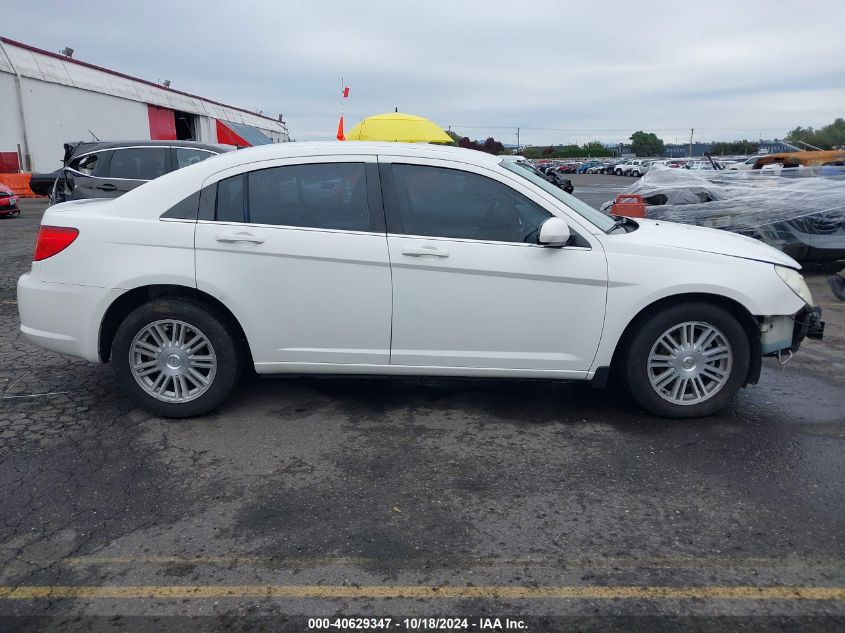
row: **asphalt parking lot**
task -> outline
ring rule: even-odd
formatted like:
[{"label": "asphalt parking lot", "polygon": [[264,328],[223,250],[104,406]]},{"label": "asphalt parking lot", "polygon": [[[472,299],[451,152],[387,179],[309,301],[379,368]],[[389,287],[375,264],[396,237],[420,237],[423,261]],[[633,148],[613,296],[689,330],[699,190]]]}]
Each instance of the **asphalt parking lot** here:
[{"label": "asphalt parking lot", "polygon": [[[95,366],[35,348],[19,334],[14,283],[28,267],[44,203],[26,201],[21,218],[0,219],[0,450],[0,630],[122,630],[127,624],[167,631],[178,614],[180,630],[245,630],[272,622],[272,630],[308,630],[305,618],[356,615],[375,617],[460,616],[523,619],[531,631],[584,630],[654,631],[667,624],[716,631],[740,625],[763,629],[841,630],[845,619],[845,311],[827,289],[822,272],[809,274],[810,285],[827,318],[827,342],[811,342],[784,368],[767,359],[760,384],[744,391],[727,411],[707,419],[679,423],[650,417],[619,392],[557,382],[331,378],[246,379],[234,398],[212,416],[178,422],[150,417],[114,388],[110,366]],[[593,205],[608,199],[633,179],[608,176],[574,176],[575,192]]]}]

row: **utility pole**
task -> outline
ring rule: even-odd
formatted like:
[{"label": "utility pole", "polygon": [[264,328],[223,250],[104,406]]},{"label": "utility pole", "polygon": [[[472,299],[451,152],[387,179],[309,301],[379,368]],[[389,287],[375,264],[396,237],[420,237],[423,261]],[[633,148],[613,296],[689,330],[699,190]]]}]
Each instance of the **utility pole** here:
[{"label": "utility pole", "polygon": [[517,154],[519,154],[520,148],[520,129],[518,126],[516,131],[517,141]]},{"label": "utility pole", "polygon": [[692,158],[693,154],[693,150],[692,146],[693,144],[693,140],[694,128],[691,128],[690,136],[689,149],[689,158]]}]

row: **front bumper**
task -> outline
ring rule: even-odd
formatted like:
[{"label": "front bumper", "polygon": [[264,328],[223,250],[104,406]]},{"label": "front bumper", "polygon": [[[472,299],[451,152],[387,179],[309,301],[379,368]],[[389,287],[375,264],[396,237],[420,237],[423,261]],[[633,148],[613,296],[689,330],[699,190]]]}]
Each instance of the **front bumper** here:
[{"label": "front bumper", "polygon": [[806,306],[793,316],[780,316],[768,317],[762,321],[760,331],[760,340],[761,352],[763,356],[780,356],[785,353],[793,353],[797,352],[805,338],[822,339],[824,330],[824,323],[821,319],[821,308]]},{"label": "front bumper", "polygon": [[815,307],[805,306],[794,318],[795,322],[793,330],[792,346],[789,351],[797,352],[803,340],[806,338],[817,340],[822,340],[825,326],[825,322],[821,320],[822,310],[820,307]]}]

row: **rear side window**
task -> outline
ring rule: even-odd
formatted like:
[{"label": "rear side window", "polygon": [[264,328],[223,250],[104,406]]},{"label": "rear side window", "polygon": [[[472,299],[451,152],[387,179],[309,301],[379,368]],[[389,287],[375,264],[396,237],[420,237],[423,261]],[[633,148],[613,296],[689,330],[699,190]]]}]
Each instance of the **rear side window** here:
[{"label": "rear side window", "polygon": [[139,147],[139,148],[114,149],[109,171],[109,177],[114,178],[141,180],[152,180],[166,173],[167,169],[167,157],[168,147]]},{"label": "rear side window", "polygon": [[190,148],[175,147],[176,167],[178,169],[200,162],[210,157],[216,155],[208,151]]},{"label": "rear side window", "polygon": [[[259,224],[344,230],[370,231],[371,225],[368,198],[368,183],[364,163],[320,163],[305,165],[295,165],[263,169],[221,180],[217,185],[215,217],[218,221],[243,222]],[[377,178],[373,187],[378,188]]]},{"label": "rear side window", "polygon": [[250,223],[346,230],[368,230],[370,225],[367,195],[367,181],[363,163],[322,163],[316,164],[277,167],[251,172],[248,176],[248,215]]},{"label": "rear side window", "polygon": [[492,241],[535,243],[541,224],[552,215],[540,206],[506,185],[490,178],[478,174],[454,169],[416,165],[394,164],[392,170],[395,193],[395,211],[394,222],[397,226],[389,227],[389,232],[413,235]]},{"label": "rear side window", "polygon": [[242,222],[246,221],[245,205],[245,190],[244,186],[245,178],[244,174],[222,180],[218,183],[215,213],[215,219],[219,221],[234,222]]},{"label": "rear side window", "polygon": [[90,176],[98,177],[107,175],[108,171],[109,158],[112,152],[98,152],[86,155],[72,161],[69,165],[70,168],[80,173]]}]

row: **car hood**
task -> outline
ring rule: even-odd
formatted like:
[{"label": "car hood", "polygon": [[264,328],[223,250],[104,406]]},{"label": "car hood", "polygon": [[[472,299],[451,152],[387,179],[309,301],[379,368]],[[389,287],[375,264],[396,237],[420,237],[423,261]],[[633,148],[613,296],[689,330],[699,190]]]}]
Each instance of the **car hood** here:
[{"label": "car hood", "polygon": [[637,219],[638,229],[626,236],[642,244],[684,249],[735,257],[779,265],[797,269],[802,268],[795,260],[784,253],[756,239],[722,230],[658,220]]}]

